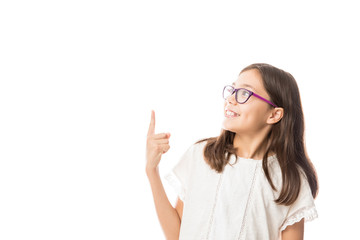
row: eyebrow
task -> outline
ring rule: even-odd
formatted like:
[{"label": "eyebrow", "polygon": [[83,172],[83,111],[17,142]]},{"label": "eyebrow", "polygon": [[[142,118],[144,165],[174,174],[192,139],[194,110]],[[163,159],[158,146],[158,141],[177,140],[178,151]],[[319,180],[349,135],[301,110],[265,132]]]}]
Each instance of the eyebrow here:
[{"label": "eyebrow", "polygon": [[[254,90],[256,89],[252,86],[248,84],[242,84],[244,87],[248,87]],[[234,83],[233,81],[232,86],[235,86],[235,82]]]}]

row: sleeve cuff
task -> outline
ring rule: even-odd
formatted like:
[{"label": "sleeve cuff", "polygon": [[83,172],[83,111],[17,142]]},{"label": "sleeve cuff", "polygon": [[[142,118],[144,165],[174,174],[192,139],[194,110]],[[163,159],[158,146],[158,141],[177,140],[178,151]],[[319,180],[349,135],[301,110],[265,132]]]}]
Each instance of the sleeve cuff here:
[{"label": "sleeve cuff", "polygon": [[304,218],[305,220],[305,222],[311,221],[318,217],[317,211],[314,205],[313,206],[307,207],[300,209],[293,214],[285,220],[285,221],[281,227],[280,232],[286,229],[286,227],[294,224],[300,221]]}]

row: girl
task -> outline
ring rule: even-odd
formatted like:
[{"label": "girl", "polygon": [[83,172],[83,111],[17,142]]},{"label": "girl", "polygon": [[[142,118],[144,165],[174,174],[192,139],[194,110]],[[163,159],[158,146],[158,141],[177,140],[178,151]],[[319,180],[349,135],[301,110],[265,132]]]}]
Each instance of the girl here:
[{"label": "girl", "polygon": [[190,146],[173,169],[165,177],[176,189],[178,196],[175,208],[169,202],[159,176],[158,165],[162,155],[169,150],[169,133],[155,134],[155,116],[153,110],[147,140],[147,156],[146,172],[150,183],[159,220],[167,239],[197,240],[202,239],[230,240],[235,239],[258,240],[273,239],[292,240],[303,239],[304,231],[304,222],[318,217],[314,202],[318,189],[318,184],[316,172],[306,152],[304,140],[304,120],[299,91],[295,80],[291,74],[267,64],[252,64],[241,71],[237,80],[223,89],[224,107],[224,119],[220,136],[200,140]]}]

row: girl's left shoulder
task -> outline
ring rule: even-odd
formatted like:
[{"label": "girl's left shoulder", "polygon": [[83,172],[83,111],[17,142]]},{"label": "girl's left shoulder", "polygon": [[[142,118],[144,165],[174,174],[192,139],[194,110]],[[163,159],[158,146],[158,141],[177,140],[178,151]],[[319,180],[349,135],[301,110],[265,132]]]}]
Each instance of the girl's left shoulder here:
[{"label": "girl's left shoulder", "polygon": [[[268,170],[271,178],[276,188],[281,188],[282,186],[282,173],[280,165],[276,156],[277,155],[273,155],[268,158],[267,165]],[[312,197],[310,186],[307,179],[306,175],[303,170],[299,167],[298,169],[301,182],[301,187],[300,191],[304,193],[302,194],[306,194],[309,193]],[[263,172],[265,176],[264,169],[263,171]]]},{"label": "girl's left shoulder", "polygon": [[[287,209],[287,213],[281,226],[280,231],[284,230],[288,226],[300,221],[304,218],[305,222],[310,221],[318,217],[318,214],[315,206],[315,202],[312,194],[310,186],[305,173],[301,168],[298,168],[300,178],[301,182],[300,189],[298,196],[294,203],[288,206],[281,205],[281,207]],[[278,190],[276,196],[278,196],[278,194],[281,190],[282,184],[282,178],[281,169],[277,159],[272,160],[274,161],[269,161],[268,165],[269,171],[271,171],[272,176],[272,180],[275,186]]]}]

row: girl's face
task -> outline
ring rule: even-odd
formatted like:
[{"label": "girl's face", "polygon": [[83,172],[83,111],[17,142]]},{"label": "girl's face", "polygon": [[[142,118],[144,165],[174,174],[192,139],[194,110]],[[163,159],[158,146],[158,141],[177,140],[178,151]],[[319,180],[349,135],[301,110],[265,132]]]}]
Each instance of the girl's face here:
[{"label": "girl's face", "polygon": [[[235,98],[235,92],[225,100],[224,105],[224,113],[223,128],[232,132],[253,135],[260,132],[265,128],[269,127],[269,118],[271,115],[274,108],[270,105],[264,101],[252,95],[245,103],[241,104],[238,103]],[[263,85],[261,76],[257,69],[252,69],[244,72],[239,75],[238,79],[234,82],[233,86],[235,89],[240,88],[244,88],[250,90],[268,100],[270,99]],[[233,111],[238,115],[234,116],[236,117],[227,115],[227,110]]]}]

